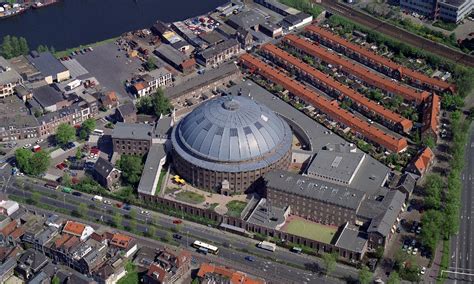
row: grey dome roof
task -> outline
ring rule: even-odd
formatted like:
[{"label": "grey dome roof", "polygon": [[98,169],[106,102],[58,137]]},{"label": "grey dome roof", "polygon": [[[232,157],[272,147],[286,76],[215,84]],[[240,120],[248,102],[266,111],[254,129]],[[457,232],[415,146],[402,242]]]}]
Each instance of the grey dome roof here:
[{"label": "grey dome roof", "polygon": [[180,144],[194,155],[206,160],[224,162],[235,162],[261,158],[266,154],[277,148],[285,141],[286,145],[291,132],[286,122],[266,107],[248,98],[239,96],[228,96],[214,99],[202,104],[185,117],[173,131],[177,131],[175,137],[180,140]]}]

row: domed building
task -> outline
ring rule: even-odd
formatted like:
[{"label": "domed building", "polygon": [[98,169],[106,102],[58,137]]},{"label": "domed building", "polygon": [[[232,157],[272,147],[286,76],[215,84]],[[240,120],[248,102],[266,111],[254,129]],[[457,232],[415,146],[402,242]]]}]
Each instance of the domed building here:
[{"label": "domed building", "polygon": [[246,97],[238,96],[225,96],[216,98],[202,104],[180,121],[173,129],[171,139],[173,148],[172,153],[174,166],[180,176],[184,178],[187,182],[199,188],[217,191],[223,194],[241,193],[253,187],[255,181],[267,172],[273,169],[287,169],[291,161],[292,132],[288,124],[280,117],[266,107]]}]

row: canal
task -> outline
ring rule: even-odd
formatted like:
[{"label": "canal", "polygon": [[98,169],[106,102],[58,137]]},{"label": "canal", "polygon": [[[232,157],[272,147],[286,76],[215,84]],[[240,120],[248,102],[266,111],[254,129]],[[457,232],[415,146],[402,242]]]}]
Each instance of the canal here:
[{"label": "canal", "polygon": [[102,0],[62,0],[62,2],[36,10],[31,9],[20,15],[0,20],[0,40],[6,35],[22,36],[26,38],[31,50],[41,44],[52,46],[57,50],[61,50],[118,36],[124,32],[149,27],[157,20],[161,20],[165,22],[172,22],[207,13],[228,0]]}]

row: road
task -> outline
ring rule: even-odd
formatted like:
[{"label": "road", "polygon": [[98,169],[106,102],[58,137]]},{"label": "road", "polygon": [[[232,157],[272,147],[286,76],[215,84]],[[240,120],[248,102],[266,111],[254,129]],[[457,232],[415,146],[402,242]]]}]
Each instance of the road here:
[{"label": "road", "polygon": [[[256,241],[195,223],[185,221],[180,232],[183,236],[179,243],[186,246],[198,239],[216,244],[222,249],[219,256],[236,263],[247,263],[244,257],[250,254],[255,256],[258,260],[251,265],[264,272],[268,271],[289,283],[310,283],[316,281],[320,283],[334,283],[339,281],[333,278],[318,278],[318,271],[324,266],[320,259],[308,255],[292,253],[285,249],[279,248],[273,253],[255,247]],[[42,193],[41,202],[53,206],[70,210],[74,210],[79,203],[85,203],[90,208],[93,204],[99,211],[88,210],[87,214],[93,219],[107,221],[112,219],[113,212],[117,212],[124,216],[128,216],[128,211],[117,207],[96,202],[88,195],[76,196],[69,194],[60,193],[36,184],[29,184],[36,191]],[[136,218],[138,225],[136,230],[143,231],[148,230],[146,224],[150,222],[158,223],[159,227],[169,230],[177,227],[173,222],[175,218],[165,215],[151,212],[150,216],[141,214],[142,208],[134,207],[135,211],[138,213]],[[335,273],[338,277],[348,279],[357,277],[357,270],[352,267],[337,264]],[[22,190],[9,185],[5,190],[8,194],[26,198],[30,196],[30,191]],[[157,236],[163,238],[166,234],[166,230],[157,230]],[[125,227],[129,219],[123,217]],[[231,248],[223,247],[224,243],[230,244]],[[291,266],[301,267],[306,269],[299,269]],[[51,198],[52,193],[58,196]],[[286,265],[291,262],[292,266]],[[314,274],[308,270],[313,270]]]},{"label": "road", "polygon": [[372,29],[396,39],[400,41],[432,53],[449,59],[455,62],[463,64],[474,68],[474,57],[466,54],[460,51],[424,38],[397,27],[393,25],[351,8],[350,6],[340,3],[336,0],[323,0],[321,4],[324,7],[329,11],[339,14],[364,26],[367,28]]},{"label": "road", "polygon": [[463,187],[461,199],[462,204],[460,220],[460,227],[459,232],[456,236],[452,237],[451,244],[451,258],[449,270],[459,273],[473,274],[473,276],[458,274],[450,274],[448,277],[447,283],[474,283],[474,256],[473,250],[474,222],[474,200],[473,196],[474,184],[474,132],[472,126],[465,155],[466,159],[465,167],[462,173],[462,181]]}]

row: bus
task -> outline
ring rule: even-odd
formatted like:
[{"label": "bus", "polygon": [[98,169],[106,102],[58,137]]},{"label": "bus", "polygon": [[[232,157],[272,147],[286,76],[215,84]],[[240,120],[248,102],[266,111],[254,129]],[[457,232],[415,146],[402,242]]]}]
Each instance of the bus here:
[{"label": "bus", "polygon": [[262,249],[274,252],[276,249],[276,245],[273,243],[271,243],[266,241],[262,241],[258,243],[257,246],[258,247]]},{"label": "bus", "polygon": [[197,249],[201,252],[205,252],[207,249],[207,252],[217,255],[219,251],[219,248],[215,246],[209,244],[196,240],[192,245],[193,247]]},{"label": "bus", "polygon": [[72,188],[67,187],[63,187],[62,190],[62,192],[67,193],[71,193],[72,192]]},{"label": "bus", "polygon": [[99,129],[94,129],[92,134],[95,135],[99,136],[103,136],[104,135],[104,131]]}]

